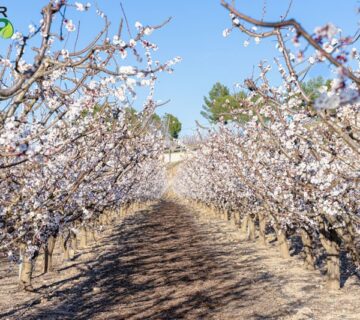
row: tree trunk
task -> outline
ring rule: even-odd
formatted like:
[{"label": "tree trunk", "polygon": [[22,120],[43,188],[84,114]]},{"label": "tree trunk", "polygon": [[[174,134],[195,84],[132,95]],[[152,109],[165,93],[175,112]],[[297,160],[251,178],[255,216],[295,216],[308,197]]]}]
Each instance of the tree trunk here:
[{"label": "tree trunk", "polygon": [[255,240],[256,237],[255,218],[249,217],[248,224],[248,232],[247,239],[250,240]]},{"label": "tree trunk", "polygon": [[22,262],[22,269],[20,277],[20,284],[21,288],[27,291],[33,291],[32,282],[33,265],[33,261],[29,258],[27,257],[26,256]]},{"label": "tree trunk", "polygon": [[70,236],[71,238],[71,246],[74,251],[78,250],[77,243],[77,238],[75,233],[73,232],[72,231]]},{"label": "tree trunk", "polygon": [[340,247],[339,240],[338,242],[335,235],[333,230],[331,233],[329,231],[329,238],[327,238],[320,232],[320,240],[327,253],[327,287],[332,290],[340,289]]},{"label": "tree trunk", "polygon": [[335,243],[332,243],[333,246],[331,251],[333,252],[332,254],[327,257],[327,276],[328,278],[327,285],[329,289],[340,289],[340,264],[339,251]]},{"label": "tree trunk", "polygon": [[[93,233],[91,229],[90,228],[86,228],[86,234],[87,242],[89,243],[94,241],[93,238]],[[109,215],[108,217],[108,222],[109,220]]]},{"label": "tree trunk", "polygon": [[232,222],[236,227],[239,223],[239,213],[235,211],[233,211],[231,216],[232,218]]},{"label": "tree trunk", "polygon": [[259,213],[259,238],[262,245],[266,245],[266,219],[265,214],[261,213]]},{"label": "tree trunk", "polygon": [[249,216],[247,215],[243,218],[241,226],[241,232],[245,235],[247,235],[248,226],[249,220]]},{"label": "tree trunk", "polygon": [[32,259],[28,257],[26,257],[25,253],[26,249],[26,245],[21,243],[20,248],[20,256],[21,262],[19,268],[19,288],[28,291],[33,291],[32,283],[33,263]]},{"label": "tree trunk", "polygon": [[53,253],[55,245],[56,239],[55,237],[51,236],[50,236],[47,243],[44,248],[44,273],[51,272],[53,271]]},{"label": "tree trunk", "polygon": [[61,242],[61,247],[63,254],[63,261],[69,261],[70,259],[70,255],[69,236],[67,237],[62,236],[61,239],[60,244]]},{"label": "tree trunk", "polygon": [[90,240],[94,242],[96,242],[95,230],[91,230],[90,233]]},{"label": "tree trunk", "polygon": [[315,258],[313,254],[313,248],[312,237],[310,233],[305,229],[301,227],[301,237],[304,248],[305,256],[304,265],[306,269],[311,270],[315,270]]},{"label": "tree trunk", "polygon": [[284,258],[288,258],[290,257],[289,248],[286,236],[286,232],[280,228],[278,228],[277,235],[278,242],[280,250],[281,256]]},{"label": "tree trunk", "polygon": [[236,212],[235,215],[236,226],[239,228],[241,224],[241,222],[240,213],[238,212]]},{"label": "tree trunk", "polygon": [[86,248],[88,244],[87,234],[86,229],[85,227],[81,227],[80,230],[80,248]]},{"label": "tree trunk", "polygon": [[64,253],[63,257],[64,261],[69,261],[70,259],[70,248],[69,246],[65,244],[64,248],[63,249],[63,255]]},{"label": "tree trunk", "polygon": [[26,246],[25,244],[20,244],[19,247],[19,257],[20,261],[19,266],[19,272],[18,277],[19,283],[19,285],[21,281],[21,277],[23,268],[24,265],[23,262],[25,258],[25,254]]}]

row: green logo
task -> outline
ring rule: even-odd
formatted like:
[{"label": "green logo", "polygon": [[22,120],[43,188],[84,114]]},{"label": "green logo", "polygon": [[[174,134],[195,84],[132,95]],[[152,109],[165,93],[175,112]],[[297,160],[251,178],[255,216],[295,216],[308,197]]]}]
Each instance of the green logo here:
[{"label": "green logo", "polygon": [[2,37],[4,39],[8,39],[12,37],[14,33],[14,28],[12,24],[8,19],[4,18],[0,18],[0,23],[2,23],[5,25],[1,26],[0,27],[0,37]]},{"label": "green logo", "polygon": [[2,14],[3,18],[0,18],[0,37],[2,37],[4,39],[8,39],[12,37],[14,33],[14,29],[12,24],[7,18],[7,7],[1,6],[0,7],[0,14]]}]

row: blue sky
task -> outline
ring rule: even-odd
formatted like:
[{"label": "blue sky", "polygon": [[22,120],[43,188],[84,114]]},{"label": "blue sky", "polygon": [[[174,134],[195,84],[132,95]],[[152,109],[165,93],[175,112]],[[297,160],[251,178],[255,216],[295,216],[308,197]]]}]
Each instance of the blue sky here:
[{"label": "blue sky", "polygon": [[[271,62],[273,57],[279,54],[275,49],[275,41],[262,41],[258,46],[253,42],[245,49],[242,42],[248,38],[238,31],[233,32],[229,38],[222,37],[222,31],[231,25],[228,14],[220,5],[220,0],[121,0],[125,9],[129,22],[132,27],[137,20],[145,25],[157,24],[165,20],[169,16],[173,17],[172,22],[164,28],[153,34],[150,39],[159,45],[160,50],[156,53],[156,57],[160,62],[179,55],[184,59],[176,68],[172,75],[163,74],[159,80],[156,97],[162,100],[172,99],[170,103],[158,110],[160,115],[166,112],[172,113],[178,117],[183,124],[183,135],[191,134],[196,126],[194,120],[198,119],[202,123],[206,123],[200,114],[204,96],[208,93],[214,83],[219,81],[232,88],[234,83],[241,82],[252,74],[253,66],[257,66],[258,62],[264,58]],[[357,20],[356,9],[360,3],[355,0],[344,0],[340,2],[335,0],[294,0],[289,16],[295,18],[301,22],[306,29],[311,31],[317,26],[322,25],[330,21],[342,28],[345,33],[353,34],[357,27]],[[8,14],[16,29],[20,31],[27,31],[29,23],[38,23],[40,16],[40,8],[48,2],[44,0],[31,1],[19,0],[1,0],[0,5],[8,7]],[[75,22],[81,18],[81,40],[84,44],[99,28],[100,19],[96,17],[93,6],[90,13],[84,15],[72,14],[71,17]],[[119,0],[97,0],[97,4],[108,16],[112,24],[113,32],[117,30],[118,22],[122,16]],[[276,20],[286,11],[289,0],[267,0],[265,20]],[[236,7],[252,16],[261,18],[264,0],[236,0]],[[313,72],[312,76],[325,73],[327,68],[323,67]],[[272,72],[274,82],[277,78],[275,67]]]}]

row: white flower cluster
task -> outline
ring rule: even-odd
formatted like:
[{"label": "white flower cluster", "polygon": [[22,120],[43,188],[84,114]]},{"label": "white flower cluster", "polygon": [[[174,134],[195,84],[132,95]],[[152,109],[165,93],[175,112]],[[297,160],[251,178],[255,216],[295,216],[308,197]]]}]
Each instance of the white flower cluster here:
[{"label": "white flower cluster", "polygon": [[[359,94],[359,74],[360,58],[356,48],[349,48],[354,42],[353,37],[344,37],[341,30],[330,23],[315,29],[314,33],[309,33],[294,20],[269,23],[232,10],[230,4],[222,3],[231,13],[232,26],[223,31],[223,36],[227,38],[234,29],[239,29],[248,36],[243,43],[244,47],[249,47],[251,37],[258,46],[263,38],[273,37],[277,39],[276,49],[283,57],[274,59],[283,82],[274,88],[266,77],[271,68],[266,59],[259,64],[260,76],[256,81],[249,79],[244,82],[250,94],[241,101],[243,119],[237,118],[240,123],[232,122],[230,126],[220,125],[214,130],[210,130],[208,135],[184,163],[176,178],[174,188],[178,194],[227,215],[240,217],[245,224],[251,220],[254,226],[257,220],[264,237],[268,225],[272,227],[282,246],[287,246],[287,235],[298,234],[303,242],[307,263],[313,267],[315,261],[312,250],[319,242],[328,253],[329,279],[335,274],[339,264],[340,249],[346,251],[356,264],[360,265],[360,167],[359,163],[360,143],[359,114],[360,109]],[[139,41],[138,37],[149,34],[154,30],[136,21],[137,36],[127,42],[115,36],[112,43],[116,46],[123,58],[139,44],[144,48],[148,68],[142,71],[123,66],[118,69],[122,83],[111,92],[124,105],[133,93],[136,85],[149,85],[151,89],[149,96],[153,97],[153,82],[155,78],[150,66],[160,66],[155,70],[172,72],[171,66],[177,59],[169,62],[162,66],[152,60],[150,52],[156,51],[157,46],[144,39]],[[300,79],[309,74],[310,69],[321,62],[327,62],[333,67],[337,77],[318,90],[309,94]],[[108,167],[116,166],[117,158],[107,161]],[[136,129],[132,125],[126,135],[132,137]],[[133,159],[131,152],[122,161],[130,163]],[[86,191],[94,198],[93,191],[96,185]],[[295,48],[294,53],[288,46],[291,42]],[[91,164],[95,160],[92,154],[88,160]],[[144,148],[139,154],[149,154]],[[101,165],[97,165],[95,170],[102,170]],[[88,91],[90,96],[96,87]],[[124,117],[126,112],[116,115]],[[110,145],[116,145],[116,139]],[[15,185],[12,189],[20,189]]]},{"label": "white flower cluster", "polygon": [[180,195],[221,211],[238,214],[242,217],[264,215],[268,223],[281,229],[285,234],[290,230],[300,233],[304,229],[314,238],[318,238],[329,232],[335,232],[354,261],[359,264],[360,235],[359,231],[360,215],[360,168],[358,143],[360,139],[360,131],[358,125],[360,110],[360,105],[358,101],[337,106],[336,113],[322,116],[310,113],[304,108],[299,108],[300,100],[295,93],[291,99],[281,99],[282,105],[275,106],[264,104],[264,100],[256,103],[251,94],[247,99],[249,121],[239,124],[233,123],[231,127],[222,126],[212,132],[183,165],[176,180],[175,189]]}]

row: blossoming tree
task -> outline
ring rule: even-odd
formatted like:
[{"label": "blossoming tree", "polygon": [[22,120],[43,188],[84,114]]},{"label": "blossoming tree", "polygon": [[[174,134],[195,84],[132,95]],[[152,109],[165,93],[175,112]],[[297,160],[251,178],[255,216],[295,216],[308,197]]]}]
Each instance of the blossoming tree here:
[{"label": "blossoming tree", "polygon": [[[164,26],[170,19],[158,26],[143,26],[139,21],[135,25],[137,32],[133,38],[126,40],[123,34],[123,24],[121,20],[118,33],[110,37],[110,24],[104,12],[97,10],[103,28],[93,40],[82,48],[75,49],[79,35],[71,18],[71,9],[83,12],[91,9],[91,5],[77,2],[51,0],[41,11],[42,18],[38,26],[30,25],[28,34],[15,33],[12,43],[0,59],[0,99],[3,107],[0,114],[0,250],[7,253],[9,258],[20,263],[20,285],[26,289],[32,290],[31,280],[34,261],[42,248],[45,252],[44,271],[52,270],[52,254],[56,239],[60,239],[66,260],[76,248],[76,236],[81,237],[80,245],[86,245],[87,236],[109,219],[110,212],[117,212],[136,202],[143,202],[160,197],[164,189],[164,173],[160,158],[163,146],[162,137],[158,130],[150,125],[152,116],[157,106],[154,96],[155,83],[159,72],[172,72],[172,66],[181,60],[177,58],[163,63],[153,61],[152,56],[158,47],[147,39],[152,32]],[[148,94],[135,118],[129,119],[127,110],[131,107],[136,97],[138,88],[147,88]],[[59,45],[65,36],[69,38],[72,33],[76,36],[74,48]],[[129,65],[126,61],[131,54],[136,63]],[[27,52],[32,44],[32,52]]]},{"label": "blossoming tree", "polygon": [[[282,86],[274,87],[266,77],[272,67],[264,62],[259,63],[260,75],[257,80],[247,79],[244,84],[250,93],[241,103],[241,109],[235,110],[231,116],[247,116],[249,121],[243,124],[234,123],[229,127],[221,126],[210,134],[207,142],[200,147],[183,166],[177,181],[177,192],[209,209],[218,211],[227,219],[232,218],[236,223],[242,221],[242,228],[250,238],[255,239],[255,225],[258,220],[260,240],[266,244],[266,230],[269,225],[275,232],[283,257],[289,257],[289,235],[298,234],[302,240],[306,268],[315,268],[315,249],[321,245],[327,254],[327,275],[329,288],[340,288],[340,251],[345,251],[356,266],[360,267],[360,218],[359,157],[360,151],[359,104],[359,89],[360,81],[358,68],[359,54],[352,46],[356,38],[343,36],[338,28],[331,24],[316,29],[313,34],[308,33],[296,20],[290,19],[272,23],[245,15],[223,0],[222,4],[230,13],[232,27],[224,31],[224,36],[228,36],[233,29],[238,29],[250,37],[243,45],[248,46],[252,37],[257,44],[264,37],[276,37],[278,48],[284,59],[274,59],[283,80]],[[296,60],[306,62],[308,69],[317,63],[328,63],[329,67],[334,69],[336,75],[330,86],[321,88],[318,99],[313,100],[307,96],[300,80],[301,64],[296,64]],[[294,48],[288,47],[291,38]]]}]

